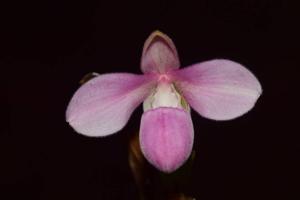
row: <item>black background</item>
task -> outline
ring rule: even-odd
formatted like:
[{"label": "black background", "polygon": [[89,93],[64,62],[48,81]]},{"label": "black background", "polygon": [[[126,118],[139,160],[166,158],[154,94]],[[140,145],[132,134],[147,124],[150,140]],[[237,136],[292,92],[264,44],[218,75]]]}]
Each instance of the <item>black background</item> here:
[{"label": "black background", "polygon": [[104,138],[88,138],[75,133],[65,121],[64,114],[69,100],[79,86],[79,81],[86,73],[95,71],[99,73],[120,72],[140,73],[139,64],[143,42],[153,30],[159,29],[170,36],[176,44],[183,67],[194,63],[216,58],[226,58],[245,64],[257,77],[263,86],[263,94],[252,111],[234,121],[218,122],[205,119],[192,112],[195,129],[195,140],[194,147],[196,155],[189,194],[201,200],[220,199],[299,199],[299,159],[300,147],[298,126],[299,114],[295,116],[297,107],[296,95],[299,91],[298,82],[299,33],[298,6],[290,1],[251,0],[247,1],[228,0],[218,1],[141,1],[137,2],[119,1],[104,2],[98,1],[55,1],[11,2],[3,17],[1,44],[1,78],[4,82],[1,97],[3,104],[0,146],[1,150],[0,199],[138,199],[138,193],[127,160],[128,137],[138,129],[142,108],[137,110],[125,128],[117,134]]}]

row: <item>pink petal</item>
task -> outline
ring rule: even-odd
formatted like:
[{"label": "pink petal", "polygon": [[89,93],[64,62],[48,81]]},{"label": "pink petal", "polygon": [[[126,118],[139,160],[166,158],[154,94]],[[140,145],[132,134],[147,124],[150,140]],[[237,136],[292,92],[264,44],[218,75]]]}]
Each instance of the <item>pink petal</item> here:
[{"label": "pink petal", "polygon": [[141,121],[140,134],[140,142],[142,151],[147,160],[157,168],[162,171],[169,173],[174,171],[182,165],[188,158],[192,150],[194,133],[192,121],[189,113],[182,109],[173,108],[165,107],[161,107],[155,109],[149,110],[143,114]]},{"label": "pink petal", "polygon": [[229,120],[240,116],[252,109],[258,98],[262,94],[262,89],[260,84],[256,77],[247,69],[241,65],[235,62],[227,60],[218,59],[200,63],[174,72],[174,76],[177,81],[176,85],[181,91],[183,95],[191,106],[193,108],[201,115],[207,118],[217,120]]},{"label": "pink petal", "polygon": [[176,48],[174,44],[170,38],[166,35],[162,33],[159,31],[155,31],[149,36],[144,45],[142,57],[141,62],[141,70],[145,73],[165,73],[173,69],[175,69],[179,68],[180,64]]},{"label": "pink petal", "polygon": [[153,85],[152,77],[148,75],[138,75],[123,73],[117,73],[113,74],[107,74],[101,75],[89,81],[78,89],[72,98],[68,106],[66,114],[66,119],[77,132],[89,136],[105,136],[116,132],[122,129],[126,124],[135,108],[147,97]]}]

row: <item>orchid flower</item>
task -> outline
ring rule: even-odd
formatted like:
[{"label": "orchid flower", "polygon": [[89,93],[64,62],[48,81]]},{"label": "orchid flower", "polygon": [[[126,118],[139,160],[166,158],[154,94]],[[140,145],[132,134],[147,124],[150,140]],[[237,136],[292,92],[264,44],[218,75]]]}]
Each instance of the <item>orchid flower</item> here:
[{"label": "orchid flower", "polygon": [[159,31],[155,31],[148,38],[144,44],[141,61],[141,69],[144,74],[140,75],[125,73],[113,73],[100,75],[83,84],[76,92],[69,103],[66,113],[66,121],[79,133],[87,136],[98,137],[106,136],[118,132],[125,126],[134,110],[143,102],[144,112],[141,119],[140,130],[140,145],[145,158],[158,169],[166,173],[171,173],[180,167],[188,158],[192,150],[194,137],[194,130],[190,111],[190,107],[205,118],[216,120],[229,120],[240,116],[251,110],[262,92],[261,84],[252,73],[242,65],[232,61],[223,59],[217,59],[198,63],[179,70],[180,64],[175,45],[169,37]]}]

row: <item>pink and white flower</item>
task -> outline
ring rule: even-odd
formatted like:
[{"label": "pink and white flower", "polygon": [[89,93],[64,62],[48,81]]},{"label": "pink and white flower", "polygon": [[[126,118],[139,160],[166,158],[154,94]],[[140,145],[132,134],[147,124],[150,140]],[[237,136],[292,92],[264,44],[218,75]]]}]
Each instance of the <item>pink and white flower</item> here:
[{"label": "pink and white flower", "polygon": [[242,65],[229,60],[219,59],[198,63],[179,70],[180,64],[175,45],[169,37],[159,31],[155,31],[149,36],[144,45],[141,62],[141,69],[144,74],[140,75],[125,73],[114,73],[100,75],[81,86],[76,92],[69,103],[66,114],[66,120],[77,132],[87,136],[100,137],[109,135],[118,132],[125,126],[134,110],[143,102],[144,112],[141,119],[140,132],[140,143],[142,151],[148,161],[161,171],[168,173],[175,171],[187,160],[192,150],[194,135],[194,131],[190,113],[190,106],[202,116],[214,120],[229,120],[240,116],[251,110],[262,92],[261,85],[254,75]]}]

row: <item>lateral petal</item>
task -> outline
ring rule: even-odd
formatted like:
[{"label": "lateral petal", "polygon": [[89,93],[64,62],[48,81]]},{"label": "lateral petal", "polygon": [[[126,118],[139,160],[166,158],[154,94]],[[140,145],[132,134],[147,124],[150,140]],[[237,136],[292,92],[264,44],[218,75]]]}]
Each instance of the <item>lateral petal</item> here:
[{"label": "lateral petal", "polygon": [[182,93],[189,104],[202,116],[210,119],[219,120],[229,120],[240,116],[252,109],[262,92],[262,89],[260,84],[256,77],[247,69],[243,66],[233,61],[221,59],[217,59],[196,64],[186,68],[177,71],[173,74],[176,80],[177,80],[176,85]]},{"label": "lateral petal", "polygon": [[162,107],[150,110],[149,110],[144,113],[141,120],[140,133],[140,139],[141,149],[143,153],[147,160],[157,168],[162,171],[169,173],[174,171],[180,167],[188,158],[192,150],[194,134],[193,126],[191,118],[190,113],[182,109],[166,107]]},{"label": "lateral petal", "polygon": [[112,134],[122,129],[126,124],[135,108],[146,98],[152,88],[154,82],[152,76],[146,75],[137,75],[126,73],[114,73],[112,74],[104,74],[92,79],[80,87],[73,96],[67,108],[66,115],[66,119],[73,128],[79,133],[89,136],[104,136]]}]

